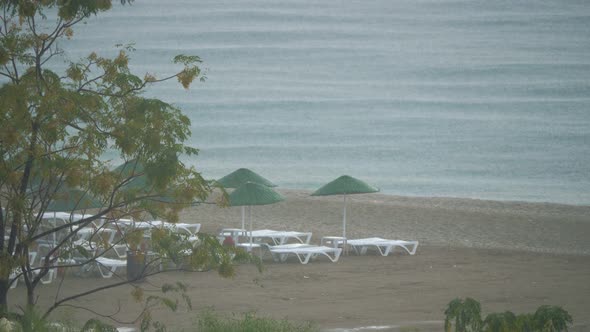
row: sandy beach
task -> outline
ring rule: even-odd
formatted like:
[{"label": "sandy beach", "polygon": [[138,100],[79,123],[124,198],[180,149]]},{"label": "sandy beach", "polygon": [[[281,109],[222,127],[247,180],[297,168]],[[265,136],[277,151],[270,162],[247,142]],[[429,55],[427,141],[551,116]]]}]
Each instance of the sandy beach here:
[{"label": "sandy beach", "polygon": [[[421,243],[415,256],[399,251],[387,257],[375,255],[342,257],[336,264],[322,258],[302,266],[295,258],[281,264],[265,259],[265,271],[259,274],[253,266],[240,265],[235,279],[222,279],[214,272],[178,272],[152,277],[145,284],[154,287],[166,282],[178,281],[187,282],[194,307],[190,313],[183,309],[175,313],[159,309],[155,314],[174,331],[192,327],[199,310],[212,306],[217,312],[228,314],[255,311],[260,315],[299,321],[313,321],[325,331],[357,331],[358,327],[381,326],[395,332],[403,327],[415,327],[422,331],[443,331],[444,308],[453,298],[470,296],[480,301],[484,313],[510,310],[516,313],[532,312],[542,304],[560,305],[574,317],[575,328],[571,331],[590,331],[590,207],[540,203],[504,202],[462,199],[401,197],[378,194],[353,195],[349,198],[347,232],[349,238],[376,236],[395,239],[417,240]],[[312,242],[319,243],[321,236],[342,235],[342,197],[310,197],[308,191],[278,190],[288,198],[279,204],[253,207],[252,213],[254,229],[313,231]],[[214,233],[225,227],[239,227],[241,223],[240,208],[220,208],[214,205],[203,204],[182,213],[180,222],[202,223],[201,232]],[[127,286],[94,295],[74,303],[105,314],[115,313],[119,304],[122,309],[117,316],[122,320],[130,320],[136,313],[136,306],[128,295],[131,289]],[[67,277],[60,291],[60,297],[110,282],[99,277],[83,278]],[[55,314],[56,318],[67,317],[82,320],[93,317],[93,313],[69,307],[61,309]],[[53,301],[59,282],[39,288],[39,303],[46,306]],[[19,304],[17,298],[24,294],[24,286],[11,291],[13,304]]]}]

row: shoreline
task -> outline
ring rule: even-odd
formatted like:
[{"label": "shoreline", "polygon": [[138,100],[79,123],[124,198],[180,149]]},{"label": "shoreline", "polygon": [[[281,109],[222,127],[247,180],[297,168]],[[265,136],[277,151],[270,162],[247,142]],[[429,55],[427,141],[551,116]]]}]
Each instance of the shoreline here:
[{"label": "shoreline", "polygon": [[[511,205],[541,205],[550,207],[553,206],[561,208],[565,208],[569,207],[574,208],[590,208],[590,204],[579,204],[542,201],[510,200],[478,198],[447,196],[440,196],[404,195],[380,192],[375,193],[365,194],[357,194],[349,195],[349,197],[362,197],[363,195],[382,196],[401,201],[425,201],[454,202],[452,201],[465,203],[467,202],[484,204]],[[293,194],[304,197],[310,196],[315,190],[286,188],[280,187],[276,187],[272,190],[282,193]],[[336,195],[334,196],[321,196],[324,197],[333,197],[341,200],[342,196],[340,195]]]},{"label": "shoreline", "polygon": [[[491,198],[471,197],[449,196],[431,196],[419,195],[403,194],[380,191],[374,195],[381,195],[391,197],[410,199],[421,199],[426,200],[430,199],[437,200],[450,200],[473,201],[504,203],[527,204],[536,204],[551,205],[577,207],[590,207],[590,202],[586,203],[570,203],[550,201],[538,200],[511,199]],[[278,191],[311,193],[318,189],[292,188],[279,186],[279,187],[272,188]]]}]

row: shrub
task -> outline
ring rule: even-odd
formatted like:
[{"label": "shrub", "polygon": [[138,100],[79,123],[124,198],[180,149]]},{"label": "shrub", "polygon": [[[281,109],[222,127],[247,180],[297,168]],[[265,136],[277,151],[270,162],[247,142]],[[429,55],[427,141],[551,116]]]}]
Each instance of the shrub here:
[{"label": "shrub", "polygon": [[450,302],[445,312],[446,317],[445,322],[445,331],[448,332],[550,332],[557,332],[568,331],[568,325],[572,324],[573,320],[569,313],[559,306],[554,306],[544,305],[539,307],[534,314],[526,314],[516,315],[509,311],[501,313],[489,313],[483,321],[481,319],[481,310],[479,302],[471,298],[462,299],[456,298]]},{"label": "shrub", "polygon": [[567,331],[567,325],[572,324],[573,320],[569,313],[560,307],[556,306],[542,305],[544,306],[539,307],[533,316],[533,321],[537,331],[546,332],[552,332]]},{"label": "shrub", "polygon": [[315,332],[320,331],[310,323],[301,324],[297,324],[284,320],[276,320],[267,318],[257,317],[255,313],[245,313],[241,318],[221,318],[210,310],[206,310],[200,314],[198,321],[198,331],[201,332]]},{"label": "shrub", "polygon": [[507,311],[503,313],[494,313],[487,315],[483,323],[484,328],[484,332],[510,332],[518,330],[517,325],[517,319],[514,313]]},{"label": "shrub", "polygon": [[449,303],[448,307],[445,311],[446,318],[445,321],[445,332],[452,332],[453,322],[454,320],[455,332],[480,332],[482,323],[481,316],[481,310],[479,302],[471,298],[467,298],[464,300],[457,298]]}]

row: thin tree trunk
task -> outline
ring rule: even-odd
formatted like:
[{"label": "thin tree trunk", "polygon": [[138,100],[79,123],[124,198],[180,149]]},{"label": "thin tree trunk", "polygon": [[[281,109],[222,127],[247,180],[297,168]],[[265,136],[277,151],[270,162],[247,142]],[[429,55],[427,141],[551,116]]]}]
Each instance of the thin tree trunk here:
[{"label": "thin tree trunk", "polygon": [[9,288],[8,283],[8,279],[6,278],[0,278],[0,317],[4,317],[7,313],[8,309],[8,296],[7,298]]},{"label": "thin tree trunk", "polygon": [[32,287],[32,285],[27,285],[27,305],[31,306],[35,305],[35,291],[34,293],[35,287]]}]

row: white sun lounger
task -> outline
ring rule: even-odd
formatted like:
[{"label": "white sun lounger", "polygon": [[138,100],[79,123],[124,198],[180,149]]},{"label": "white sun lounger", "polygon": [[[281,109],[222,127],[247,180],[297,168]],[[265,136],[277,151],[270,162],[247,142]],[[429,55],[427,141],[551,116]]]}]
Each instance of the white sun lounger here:
[{"label": "white sun lounger", "polygon": [[100,258],[96,258],[96,264],[100,273],[103,278],[111,278],[118,268],[126,267],[127,265],[126,260],[111,259],[103,257],[98,257]]},{"label": "white sun lounger", "polygon": [[[20,267],[19,267],[10,272],[9,279],[9,284],[12,280],[12,284],[10,284],[10,289],[16,288],[18,281],[18,279],[22,273],[22,271]],[[37,255],[37,251],[30,251],[29,254],[29,264],[34,266]]]},{"label": "white sun lounger", "polygon": [[[136,225],[140,223],[146,223],[141,227],[147,228],[158,227],[162,227],[178,231],[184,231],[187,235],[192,236],[196,236],[200,229],[201,224],[197,223],[193,224],[185,223],[172,223],[156,220],[158,221],[152,221],[142,222],[136,223]],[[145,227],[146,224],[150,226]]]},{"label": "white sun lounger", "polygon": [[[44,277],[39,280],[43,284],[50,284],[56,277],[56,273],[55,266],[56,265],[52,264],[52,267],[50,267],[47,273]],[[46,248],[45,250],[50,251],[53,247],[53,245],[45,244],[40,243],[39,245],[38,243],[38,250],[41,250],[42,248]],[[31,262],[35,262],[37,256],[37,252],[31,259],[31,255],[30,258]],[[43,258],[41,256],[40,258],[40,263],[39,261],[37,268],[38,266],[39,268],[42,263]],[[38,269],[33,271],[34,274],[37,275],[41,272]],[[30,264],[33,265],[33,263]]]},{"label": "white sun lounger", "polygon": [[275,259],[284,262],[290,254],[296,255],[301,264],[307,264],[311,258],[315,258],[319,255],[324,255],[333,262],[337,262],[342,252],[342,248],[337,248],[304,244],[287,244],[285,245],[267,246],[269,250]]},{"label": "white sun lounger", "polygon": [[[81,238],[73,242],[74,246],[81,246],[88,252],[90,256],[94,256],[103,252],[107,249],[112,249],[119,258],[126,258],[127,245],[124,243],[116,243],[115,239],[117,235],[118,231],[110,228],[100,228],[96,230],[90,229],[82,229],[78,231],[78,235],[82,232],[80,237]],[[98,237],[103,237],[99,241]],[[98,242],[99,243],[94,243],[93,241]]]},{"label": "white sun lounger", "polygon": [[386,256],[390,253],[394,251],[395,247],[400,247],[406,250],[410,255],[415,255],[419,242],[417,241],[393,240],[380,238],[378,237],[372,237],[374,238],[353,239],[347,240],[347,244],[351,246],[357,253],[362,255],[366,254],[368,248],[372,247],[376,247],[382,256]]},{"label": "white sun lounger", "polygon": [[157,220],[155,221],[143,221],[137,222],[124,220],[126,221],[120,221],[117,223],[125,228],[133,229],[150,230],[153,228],[161,228],[161,227],[173,230],[178,232],[182,232],[186,233],[190,237],[196,237],[201,228],[201,224],[197,223],[193,224],[185,223],[171,223]]},{"label": "white sun lounger", "polygon": [[[14,280],[10,287],[11,289],[16,287],[18,282],[18,278],[22,275],[22,271],[20,267],[13,271],[12,271],[9,277],[9,282]],[[49,268],[47,274],[43,278],[39,279],[42,284],[50,284],[55,278],[55,268]],[[34,266],[37,255],[37,252],[29,252],[29,260],[30,264],[33,269],[32,272],[35,276],[39,274],[40,270]]]},{"label": "white sun lounger", "polygon": [[[276,245],[283,245],[287,243],[290,239],[294,239],[299,242],[303,244],[309,244],[312,236],[311,232],[284,231],[279,231],[273,230],[266,229],[262,230],[256,230],[252,231],[252,236],[255,241],[258,242],[262,241],[266,238],[271,240]],[[250,232],[246,232],[245,236],[247,239],[250,235]]]},{"label": "white sun lounger", "polygon": [[9,277],[10,290],[11,289],[16,288],[18,283],[18,277],[20,273],[20,271],[11,271]]}]

